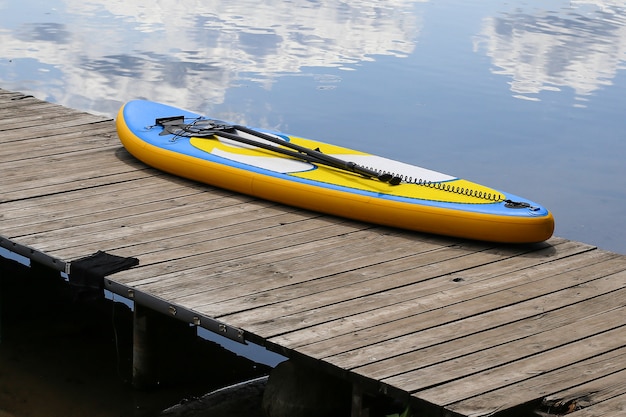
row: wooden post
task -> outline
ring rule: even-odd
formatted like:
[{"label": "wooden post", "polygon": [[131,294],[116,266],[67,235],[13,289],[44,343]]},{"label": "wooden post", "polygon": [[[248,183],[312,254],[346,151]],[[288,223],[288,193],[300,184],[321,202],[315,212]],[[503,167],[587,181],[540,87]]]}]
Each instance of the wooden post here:
[{"label": "wooden post", "polygon": [[2,270],[2,259],[0,259],[0,344],[2,344],[2,307],[3,303],[2,301],[4,292],[6,291],[3,289],[3,284],[4,280],[3,275],[4,277],[4,273]]},{"label": "wooden post", "polygon": [[158,375],[158,362],[156,349],[154,322],[156,313],[147,308],[135,303],[133,325],[132,373],[132,385],[136,388],[147,388],[158,384],[159,380]]},{"label": "wooden post", "polygon": [[352,389],[352,396],[351,417],[369,417],[369,409],[364,408],[363,400],[364,396],[364,392],[361,385],[353,382]]},{"label": "wooden post", "polygon": [[156,386],[160,384],[170,383],[178,379],[183,379],[189,369],[188,358],[188,352],[193,345],[197,337],[196,328],[178,319],[162,314],[135,302],[134,314],[133,337],[132,383],[135,388],[142,389]]}]

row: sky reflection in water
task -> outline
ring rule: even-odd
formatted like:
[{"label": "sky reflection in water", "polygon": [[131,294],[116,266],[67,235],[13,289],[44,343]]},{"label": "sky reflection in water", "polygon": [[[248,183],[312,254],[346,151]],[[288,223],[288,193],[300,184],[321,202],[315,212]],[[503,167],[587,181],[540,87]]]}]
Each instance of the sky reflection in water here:
[{"label": "sky reflection in water", "polygon": [[127,99],[142,98],[161,101],[235,122],[271,128],[362,149],[494,186],[535,200],[555,211],[557,235],[625,253],[626,205],[626,116],[626,5],[621,1],[606,0],[541,2],[369,0],[283,1],[103,1],[53,0],[48,2],[0,0],[0,88],[20,91],[67,106],[112,116]]}]

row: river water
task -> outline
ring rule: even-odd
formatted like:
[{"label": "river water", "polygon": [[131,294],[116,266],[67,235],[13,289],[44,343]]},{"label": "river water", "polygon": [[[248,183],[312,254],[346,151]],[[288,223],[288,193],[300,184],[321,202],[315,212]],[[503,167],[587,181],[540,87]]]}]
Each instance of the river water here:
[{"label": "river water", "polygon": [[62,105],[113,117],[124,102],[138,98],[160,101],[225,120],[282,131],[371,152],[465,178],[532,199],[554,211],[557,235],[626,254],[626,26],[626,2],[617,0],[462,0],[283,0],[46,0],[0,0],[0,88],[21,92]]}]

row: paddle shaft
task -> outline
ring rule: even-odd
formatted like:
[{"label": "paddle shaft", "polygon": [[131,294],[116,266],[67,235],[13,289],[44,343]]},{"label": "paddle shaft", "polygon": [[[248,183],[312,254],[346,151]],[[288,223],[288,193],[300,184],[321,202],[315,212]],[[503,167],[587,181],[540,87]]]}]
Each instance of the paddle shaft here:
[{"label": "paddle shaft", "polygon": [[[240,125],[234,125],[233,128],[260,138],[295,150],[300,158],[303,153],[315,159],[313,162],[323,163],[338,168],[347,170],[369,177],[381,178],[381,174],[380,173],[361,166],[353,162],[347,161],[325,154],[320,151],[304,147],[257,131]],[[385,179],[380,179],[386,182],[391,178],[387,179],[385,176]],[[268,147],[273,150],[273,146]]]},{"label": "paddle shaft", "polygon": [[[335,165],[327,161],[322,160],[311,155],[277,147],[278,146],[270,145],[234,134],[219,130],[211,131],[211,136],[217,136],[245,144],[257,147],[288,156],[298,159],[307,161],[309,162],[323,164],[342,169],[345,166],[339,165]],[[204,134],[201,136],[194,136],[197,137],[208,137]]]}]

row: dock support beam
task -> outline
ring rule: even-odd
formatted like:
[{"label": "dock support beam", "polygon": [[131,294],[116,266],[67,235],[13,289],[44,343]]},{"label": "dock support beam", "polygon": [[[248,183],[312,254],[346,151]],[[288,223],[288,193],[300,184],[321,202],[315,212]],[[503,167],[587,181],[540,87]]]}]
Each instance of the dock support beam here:
[{"label": "dock support beam", "polygon": [[352,417],[369,417],[369,410],[364,408],[363,401],[364,393],[361,385],[353,382],[352,391],[351,416]]},{"label": "dock support beam", "polygon": [[[3,284],[4,280],[2,274],[4,273],[1,269],[2,265],[0,265],[0,346],[2,343],[2,312],[3,306],[2,308],[3,302],[3,295],[5,291],[3,288]],[[2,262],[2,259],[0,259],[0,262]]]},{"label": "dock support beam", "polygon": [[178,376],[185,375],[182,371],[186,365],[187,354],[182,350],[184,346],[192,346],[197,334],[195,327],[177,319],[162,314],[142,305],[135,303],[134,309],[133,334],[132,383],[135,388],[141,389],[153,387],[165,383],[169,383]]}]

